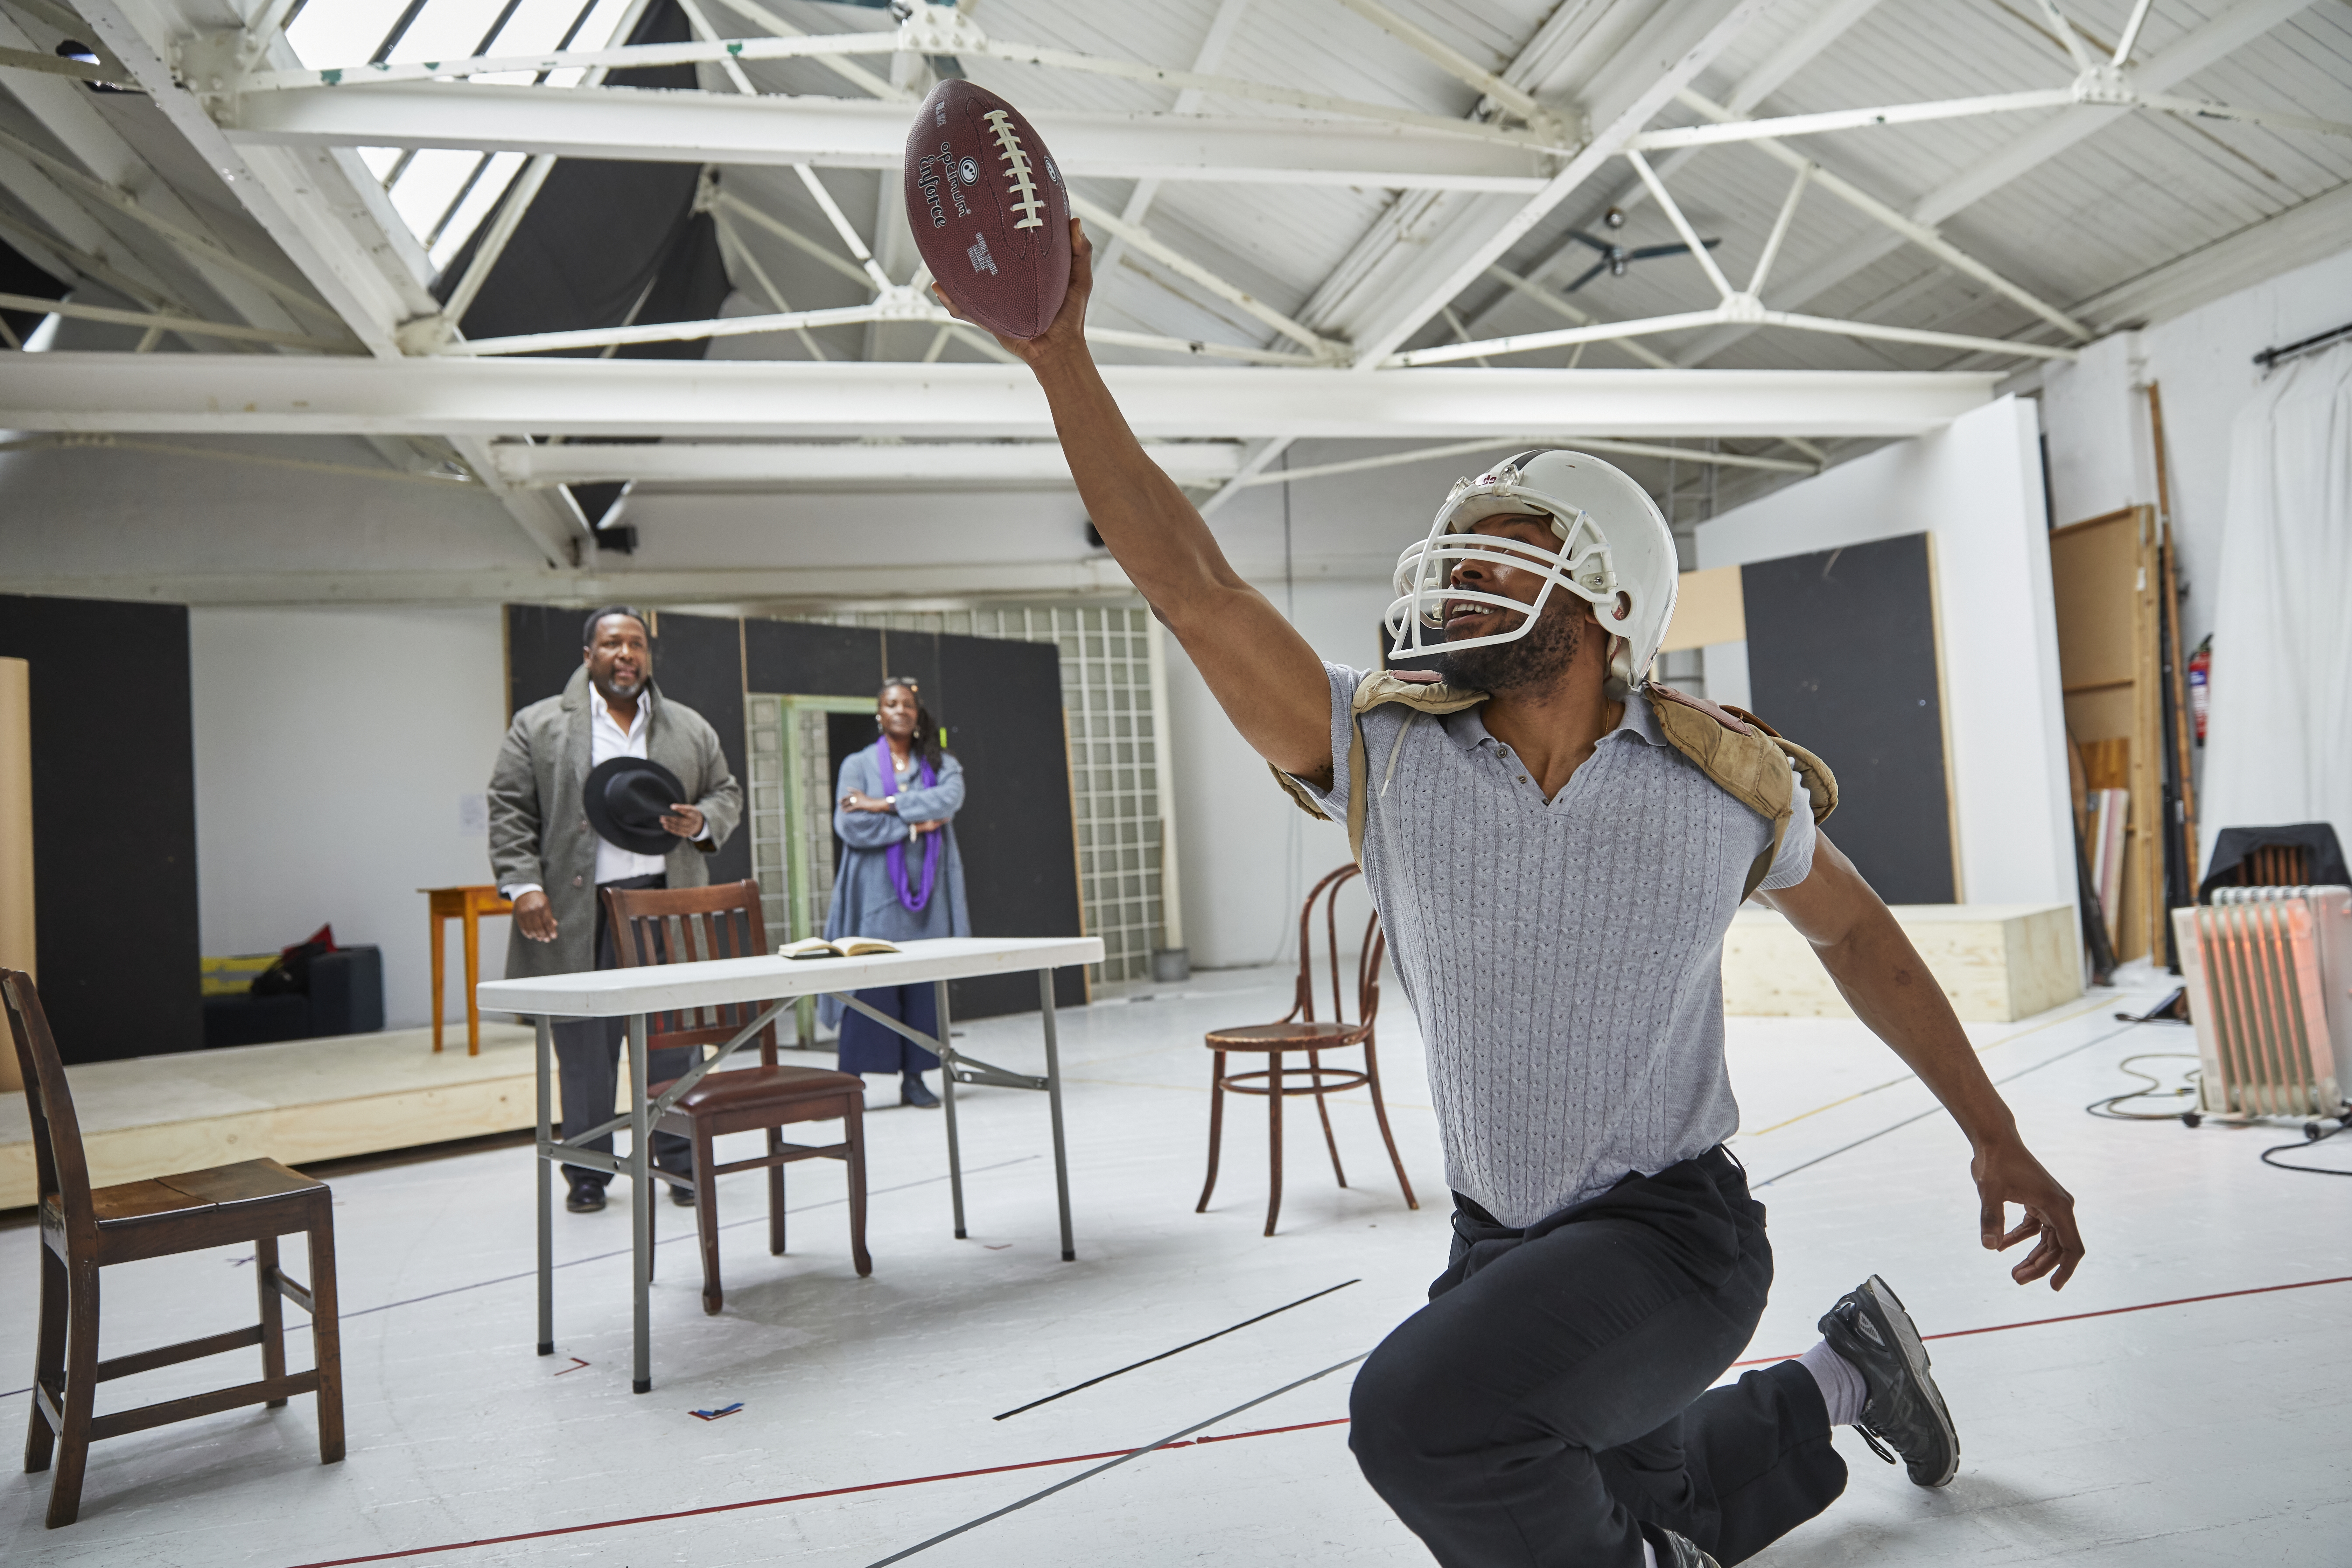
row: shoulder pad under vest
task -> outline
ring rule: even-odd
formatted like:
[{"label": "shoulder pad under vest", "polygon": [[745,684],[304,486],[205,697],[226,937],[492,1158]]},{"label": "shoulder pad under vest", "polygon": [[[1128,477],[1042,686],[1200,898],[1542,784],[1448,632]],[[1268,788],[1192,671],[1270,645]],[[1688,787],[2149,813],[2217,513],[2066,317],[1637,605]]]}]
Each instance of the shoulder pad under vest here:
[{"label": "shoulder pad under vest", "polygon": [[[1770,839],[1744,879],[1743,900],[1769,875],[1792,812],[1791,768],[1806,787],[1811,815],[1817,826],[1834,811],[1839,793],[1832,771],[1808,749],[1782,738],[1769,724],[1740,709],[1711,703],[1653,682],[1643,689],[1663,737],[1719,787],[1773,824]],[[1360,865],[1370,789],[1361,717],[1371,709],[1394,702],[1422,714],[1448,714],[1487,701],[1487,693],[1450,688],[1430,672],[1386,670],[1369,674],[1353,697],[1347,820],[1351,853]],[[1329,820],[1295,779],[1268,763],[1277,782],[1297,805],[1318,820]]]}]

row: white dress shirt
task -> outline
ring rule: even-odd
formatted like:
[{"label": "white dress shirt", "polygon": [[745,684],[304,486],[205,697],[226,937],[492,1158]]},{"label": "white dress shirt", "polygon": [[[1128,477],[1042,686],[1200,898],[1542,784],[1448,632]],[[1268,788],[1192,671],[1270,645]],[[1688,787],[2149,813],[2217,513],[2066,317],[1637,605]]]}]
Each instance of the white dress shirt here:
[{"label": "white dress shirt", "polygon": [[[616,757],[648,758],[650,691],[640,691],[635,721],[625,731],[614,717],[602,694],[591,687],[591,769]],[[630,878],[664,874],[667,867],[663,856],[637,854],[598,836],[593,880],[598,886]],[[509,900],[541,889],[541,884],[525,883],[500,889]],[[707,822],[697,841],[710,837]]]}]

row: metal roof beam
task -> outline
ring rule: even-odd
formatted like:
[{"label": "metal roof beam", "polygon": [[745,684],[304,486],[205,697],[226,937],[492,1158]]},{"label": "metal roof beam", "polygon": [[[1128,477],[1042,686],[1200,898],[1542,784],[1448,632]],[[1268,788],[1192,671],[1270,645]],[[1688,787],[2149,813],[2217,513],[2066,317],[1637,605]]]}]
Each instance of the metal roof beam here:
[{"label": "metal roof beam", "polygon": [[[782,428],[817,437],[1045,438],[1054,434],[1050,413],[1033,376],[1021,365],[635,360],[413,358],[396,361],[247,355],[49,353],[16,361],[0,385],[0,428],[76,431],[433,435],[487,442],[515,430],[573,436],[766,437]],[[1989,399],[1994,374],[1474,369],[1365,374],[1353,370],[1199,367],[1105,366],[1104,374],[1138,434],[1161,439],[1307,437],[1465,439],[1527,428],[1575,430],[1597,437],[1905,436],[1937,427]]]},{"label": "metal roof beam", "polygon": [[[1195,74],[1215,72],[1251,0],[1222,0],[1204,34],[1192,68]],[[1124,223],[1142,226],[1162,182],[1154,176],[1136,180],[1119,216]],[[1115,278],[1126,247],[1123,240],[1114,237],[1101,253],[1097,274],[1103,279]],[[1187,88],[1178,93],[1169,111],[1173,115],[1194,115],[1202,95],[1199,89]]]},{"label": "metal roof beam", "polygon": [[[815,488],[846,485],[1068,487],[1069,467],[1058,442],[782,443],[671,441],[655,445],[579,442],[541,445],[500,440],[490,447],[493,463],[508,483],[529,488],[594,482],[758,485]],[[1150,443],[1146,454],[1180,483],[1213,483],[1230,477],[1241,467],[1242,447],[1232,441]]]},{"label": "metal roof beam", "polygon": [[1363,270],[1371,291],[1357,290],[1362,303],[1342,306],[1332,320],[1353,338],[1360,366],[1382,363],[1589,179],[1771,4],[1770,0],[1685,0],[1661,8],[1591,79],[1591,138],[1543,188],[1523,203],[1489,198],[1470,203],[1433,237],[1408,248],[1398,232],[1384,233],[1381,237],[1404,265],[1375,272],[1354,259],[1342,267]]},{"label": "metal roof beam", "polygon": [[[228,138],[242,145],[439,147],[624,160],[898,170],[903,164],[908,110],[897,101],[600,87],[566,89],[425,81],[342,89],[310,88],[241,96],[224,114]],[[1040,110],[1031,117],[1069,174],[1081,177],[1526,192],[1541,189],[1553,160],[1540,151],[1453,136],[1414,127],[1344,121]]]},{"label": "metal roof beam", "polygon": [[[121,196],[119,202],[93,196],[103,206],[136,208],[117,214],[142,226],[128,232],[129,246],[159,279],[182,294],[187,288],[173,276],[188,268],[172,248],[181,242],[147,226],[138,216],[145,213],[170,225],[176,234],[198,237],[224,255],[226,248],[200,214],[150,167],[96,108],[80,82],[13,74],[0,79],[72,161],[65,173],[83,174]],[[196,279],[248,326],[296,332],[304,327],[266,287],[219,266],[215,258],[196,251]],[[37,51],[44,48],[11,18],[0,13],[0,45]]]},{"label": "metal roof beam", "polygon": [[[222,69],[234,69],[237,52],[252,42],[246,35],[206,33],[202,19],[180,8],[184,0],[81,0],[80,10],[100,38],[129,68],[157,110],[211,167],[370,353],[386,361],[401,356],[400,329],[409,321],[438,321],[438,305],[426,286],[430,263],[354,153],[341,149],[237,148],[224,137],[207,108],[184,83],[183,75],[205,75],[191,59],[209,49],[225,50]],[[586,521],[564,491],[523,491],[506,487],[490,468],[483,434],[431,424],[412,430],[365,434],[446,435],[551,564],[572,564],[588,532]],[[330,361],[275,358],[299,376]],[[134,357],[133,369],[146,369],[166,359],[214,359],[214,355]],[[291,58],[282,36],[270,36],[264,48]],[[381,365],[354,360],[358,367],[378,372]]]},{"label": "metal roof beam", "polygon": [[[2076,106],[1985,157],[1972,160],[1968,169],[1916,199],[1909,210],[1909,222],[1927,230],[2026,174],[2133,110],[2126,108]],[[2161,92],[2294,17],[2316,0],[2242,0],[2127,71],[2128,79],[2142,91]],[[1776,302],[1784,310],[1801,307],[1903,247],[1910,236],[1892,231],[1874,241],[1853,246],[1780,293]],[[1706,336],[1678,359],[1684,364],[1701,364],[1745,337],[1752,327],[1731,326]]]},{"label": "metal roof beam", "polygon": [[[1861,21],[1882,0],[1829,0],[1814,16],[1733,88],[1726,101],[1736,114],[1746,115]],[[1563,237],[1549,252],[1524,270],[1525,291],[1548,305],[1556,297],[1542,289],[1547,279],[1571,260],[1591,255],[1573,240]],[[1600,207],[1632,211],[1648,198],[1648,188],[1637,179],[1625,181],[1600,200]],[[1704,150],[1694,148],[1675,151],[1657,166],[1660,179],[1670,179]],[[1472,317],[1474,334],[1509,300],[1503,294]]]}]

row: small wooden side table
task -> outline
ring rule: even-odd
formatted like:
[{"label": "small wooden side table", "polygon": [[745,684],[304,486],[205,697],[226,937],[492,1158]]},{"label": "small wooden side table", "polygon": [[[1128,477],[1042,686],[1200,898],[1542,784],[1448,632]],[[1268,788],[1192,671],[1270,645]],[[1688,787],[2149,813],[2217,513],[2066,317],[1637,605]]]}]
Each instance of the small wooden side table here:
[{"label": "small wooden side table", "polygon": [[477,993],[479,978],[478,921],[484,917],[511,915],[512,906],[493,885],[417,889],[428,897],[432,935],[431,965],[433,1049],[436,1054],[443,1049],[443,1008],[445,976],[444,922],[454,918],[462,922],[469,1056],[478,1056],[480,1015]]}]

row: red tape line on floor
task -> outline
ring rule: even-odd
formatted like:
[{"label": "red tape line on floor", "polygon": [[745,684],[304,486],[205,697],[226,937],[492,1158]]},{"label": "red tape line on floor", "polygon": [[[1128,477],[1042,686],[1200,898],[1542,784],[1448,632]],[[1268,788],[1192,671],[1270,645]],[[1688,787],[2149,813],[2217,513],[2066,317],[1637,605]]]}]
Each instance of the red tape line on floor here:
[{"label": "red tape line on floor", "polygon": [[[293,1568],[340,1568],[566,1535],[946,1481],[1118,1458],[1133,1450],[1112,1450],[843,1487],[407,1549],[297,1564]],[[2352,1283],[2352,1275],[2221,1292],[1926,1335],[1923,1340],[1941,1340],[2290,1290]],[[1189,1439],[1164,1446],[1167,1450],[1348,1425],[1346,1417]],[[1766,1364],[1793,1359],[1792,1355],[1774,1355],[1734,1363],[1734,1368]]]},{"label": "red tape line on floor", "polygon": [[[1133,1450],[1121,1449],[855,1485],[510,1534],[298,1564],[294,1568],[340,1568],[653,1522],[663,1522],[732,1511],[964,1479],[1118,1458]],[[1166,1445],[1161,1451],[1349,1424],[1343,1417],[1184,1440]]]},{"label": "red tape line on floor", "polygon": [[[2028,1321],[1920,1335],[1923,1342],[1963,1337],[2029,1327],[2050,1325],[2196,1303],[2324,1286],[2352,1283],[2352,1275],[2221,1292]],[[1792,1354],[1764,1357],[1733,1363],[1733,1368],[1766,1364],[1796,1358]]]}]

